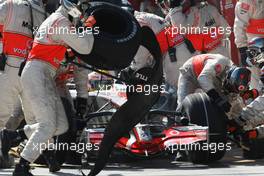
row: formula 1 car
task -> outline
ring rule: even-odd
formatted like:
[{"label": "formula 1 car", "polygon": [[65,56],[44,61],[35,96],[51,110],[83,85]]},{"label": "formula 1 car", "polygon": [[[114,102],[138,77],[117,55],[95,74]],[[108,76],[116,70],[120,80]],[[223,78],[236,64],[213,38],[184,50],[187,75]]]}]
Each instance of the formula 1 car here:
[{"label": "formula 1 car", "polygon": [[[228,147],[226,143],[227,138],[224,123],[218,116],[214,116],[213,119],[209,119],[207,115],[212,115],[213,111],[208,98],[205,94],[190,95],[188,99],[192,103],[184,105],[185,109],[184,112],[180,112],[164,110],[165,105],[169,100],[168,92],[163,92],[160,99],[163,103],[151,110],[141,123],[134,127],[134,129],[124,136],[116,143],[115,148],[116,151],[120,151],[129,156],[135,158],[152,158],[165,153],[174,154],[182,150],[187,151],[190,160],[195,163],[207,163],[213,161],[219,160],[224,156],[226,148]],[[105,100],[105,105],[100,104],[101,108],[96,112],[88,114],[86,118],[87,124],[82,133],[80,142],[90,146],[88,150],[85,151],[84,157],[87,162],[91,159],[96,156],[99,145],[104,135],[105,128],[116,108],[120,107],[126,100],[124,94],[126,89],[120,84],[114,84],[113,89],[116,91],[110,90],[100,91],[100,93],[92,92],[89,96],[97,96],[101,102]]]},{"label": "formula 1 car", "polygon": [[[228,142],[229,138],[233,142],[237,143],[244,151],[244,157],[254,159],[264,157],[264,152],[261,146],[263,146],[263,140],[255,140],[250,142],[251,148],[255,149],[249,152],[241,145],[240,141],[236,139],[231,135],[232,127],[225,113],[212,103],[206,93],[197,93],[187,96],[183,103],[181,112],[172,111],[165,108],[169,101],[171,95],[166,91],[161,94],[160,100],[153,108],[141,123],[134,127],[134,129],[120,139],[115,146],[115,151],[120,151],[130,157],[139,159],[146,158],[152,158],[166,153],[175,154],[180,151],[187,152],[189,160],[194,163],[208,163],[220,160],[224,157],[226,150],[231,150],[231,142]],[[101,91],[99,94],[92,91],[91,96],[97,96],[105,103],[99,111],[86,115],[87,126],[84,128],[80,142],[88,145],[97,147],[92,147],[85,151],[84,157],[87,161],[96,156],[98,147],[103,137],[105,128],[116,108],[120,107],[126,100],[125,93],[125,89],[122,84],[114,84],[112,88],[116,91],[111,90]]]}]

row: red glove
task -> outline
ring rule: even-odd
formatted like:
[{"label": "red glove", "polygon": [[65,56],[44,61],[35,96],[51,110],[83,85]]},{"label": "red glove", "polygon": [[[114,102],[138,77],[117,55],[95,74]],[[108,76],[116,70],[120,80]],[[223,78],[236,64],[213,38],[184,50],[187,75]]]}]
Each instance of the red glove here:
[{"label": "red glove", "polygon": [[242,97],[245,104],[249,104],[255,99],[259,96],[259,93],[257,89],[250,89],[252,90],[248,90],[240,94],[241,98]]},{"label": "red glove", "polygon": [[249,139],[256,139],[258,136],[258,132],[255,128],[254,130],[246,131],[244,135],[244,138]]}]

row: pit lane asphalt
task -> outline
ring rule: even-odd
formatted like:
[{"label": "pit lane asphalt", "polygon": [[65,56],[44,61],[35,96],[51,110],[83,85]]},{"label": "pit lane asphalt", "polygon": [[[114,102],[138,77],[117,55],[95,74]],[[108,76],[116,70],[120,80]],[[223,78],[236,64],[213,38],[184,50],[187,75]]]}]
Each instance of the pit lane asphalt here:
[{"label": "pit lane asphalt", "polygon": [[[234,149],[231,151],[227,152],[226,156],[220,161],[216,163],[208,165],[194,165],[188,162],[177,162],[163,158],[148,160],[132,162],[127,163],[123,164],[110,163],[105,170],[97,176],[264,176],[264,159],[260,160],[244,160],[241,156],[241,149]],[[74,166],[63,166],[62,170],[55,174],[50,174],[47,168],[41,167],[37,167],[31,172],[36,176],[81,176],[80,172],[78,171],[78,167]],[[12,169],[2,169],[0,172],[0,176],[12,176]],[[85,169],[84,172],[88,173],[90,169]]]}]

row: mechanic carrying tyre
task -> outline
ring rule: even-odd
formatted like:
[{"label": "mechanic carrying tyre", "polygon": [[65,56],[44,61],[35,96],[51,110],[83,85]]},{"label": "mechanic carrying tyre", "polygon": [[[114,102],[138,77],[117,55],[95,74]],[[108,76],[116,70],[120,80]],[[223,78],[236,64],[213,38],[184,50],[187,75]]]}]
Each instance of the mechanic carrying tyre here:
[{"label": "mechanic carrying tyre", "polygon": [[[92,18],[88,18],[91,14],[96,20],[96,22],[93,26],[95,29],[98,28],[100,32],[96,35],[94,35],[94,45],[97,47],[94,47],[90,54],[81,54],[77,52],[76,56],[90,65],[92,65],[99,69],[108,70],[120,70],[124,68],[129,66],[139,48],[141,37],[140,29],[139,31],[140,26],[135,20],[132,14],[127,13],[127,11],[118,7],[104,2],[90,0],[89,3],[89,8],[84,15],[84,19],[88,17],[87,21],[91,21],[93,22]],[[111,18],[108,17],[111,16]]]},{"label": "mechanic carrying tyre", "polygon": [[[33,111],[35,116],[36,123],[32,125],[27,125],[24,130],[17,132],[6,131],[2,133],[1,138],[2,147],[1,150],[6,156],[11,146],[15,145],[28,136],[29,139],[21,155],[21,159],[17,165],[13,174],[15,176],[28,176],[32,175],[29,170],[30,168],[29,164],[39,157],[41,152],[40,145],[46,144],[54,135],[58,135],[67,131],[68,127],[68,122],[60,98],[57,93],[55,85],[55,77],[59,67],[63,61],[67,48],[72,48],[81,55],[86,56],[83,60],[87,62],[87,59],[95,60],[94,65],[106,62],[105,66],[109,69],[117,69],[124,68],[124,65],[131,62],[139,46],[140,41],[139,26],[133,17],[129,23],[125,15],[121,15],[120,8],[107,5],[103,7],[100,3],[97,7],[92,6],[94,16],[88,16],[83,23],[83,27],[95,27],[92,25],[99,25],[102,29],[102,33],[99,38],[92,33],[86,32],[80,33],[72,32],[74,21],[79,20],[82,13],[81,11],[87,9],[79,9],[79,7],[86,7],[76,0],[62,0],[59,9],[54,13],[40,26],[27,62],[21,76],[22,87],[26,98],[31,100],[29,104],[31,108],[27,111]],[[105,22],[109,13],[103,13],[104,9],[108,12],[116,16],[110,19],[117,20],[114,27],[112,23]],[[126,51],[118,52],[122,44],[130,46],[125,56]],[[120,47],[112,48],[115,41]],[[142,105],[151,106],[149,102]],[[115,63],[122,58],[123,60],[119,63]],[[125,26],[125,30],[118,30]],[[123,9],[122,13],[128,14]],[[100,58],[99,53],[103,53]],[[100,40],[105,43],[101,44]],[[107,49],[111,48],[111,52]],[[98,58],[91,56],[99,56]],[[156,100],[156,96],[152,99]],[[119,38],[112,38],[114,36]],[[50,32],[51,28],[53,32]],[[137,113],[142,111],[136,111]]]},{"label": "mechanic carrying tyre", "polygon": [[[32,45],[32,41],[34,36],[34,32],[33,27],[38,27],[45,20],[46,16],[46,12],[44,9],[44,0],[38,0],[34,1],[20,0],[6,1],[0,0],[0,23],[2,26],[1,37],[3,37],[1,49],[0,60],[0,129],[4,129],[5,127],[9,129],[14,129],[18,127],[20,122],[23,120],[23,116],[21,116],[22,111],[21,104],[21,100],[24,96],[21,85],[20,78],[18,75],[20,64],[25,60]],[[8,162],[8,157],[4,157],[4,160],[0,155],[1,165],[8,167],[12,166]],[[28,114],[26,115],[30,116],[33,114]]]}]

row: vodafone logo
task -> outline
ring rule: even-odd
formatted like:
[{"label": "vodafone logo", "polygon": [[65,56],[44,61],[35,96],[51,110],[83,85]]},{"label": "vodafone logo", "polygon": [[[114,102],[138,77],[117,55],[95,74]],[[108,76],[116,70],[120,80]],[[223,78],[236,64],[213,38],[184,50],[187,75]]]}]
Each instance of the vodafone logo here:
[{"label": "vodafone logo", "polygon": [[26,55],[27,54],[27,50],[26,49],[14,48],[14,53],[23,54],[21,55]]}]

